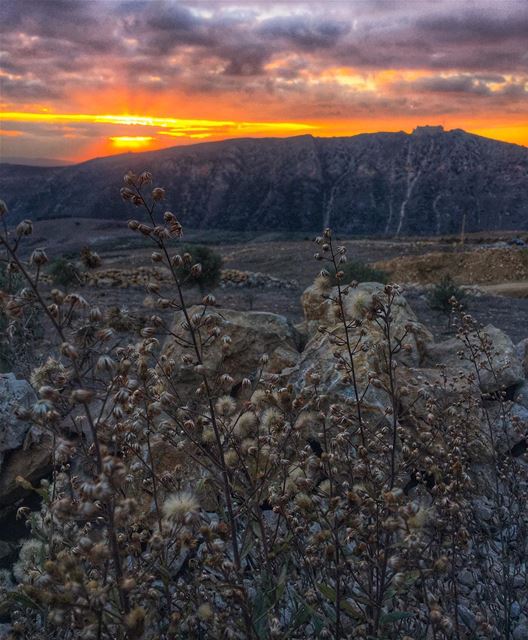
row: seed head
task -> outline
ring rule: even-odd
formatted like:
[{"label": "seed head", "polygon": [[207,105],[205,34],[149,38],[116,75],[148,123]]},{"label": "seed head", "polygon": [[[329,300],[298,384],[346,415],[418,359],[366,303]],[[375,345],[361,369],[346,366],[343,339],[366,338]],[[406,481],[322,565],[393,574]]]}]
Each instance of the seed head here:
[{"label": "seed head", "polygon": [[236,410],[236,404],[231,396],[226,395],[219,398],[216,403],[215,406],[217,413],[223,416],[228,416],[233,414]]},{"label": "seed head", "polygon": [[146,184],[151,184],[152,182],[152,175],[151,173],[147,171],[143,171],[139,176],[137,182],[138,186],[140,186]]},{"label": "seed head", "polygon": [[199,503],[194,495],[187,491],[183,491],[178,493],[173,494],[168,497],[163,505],[163,513],[166,519],[176,524],[182,524],[195,518],[199,511]]},{"label": "seed head", "polygon": [[84,404],[90,402],[94,398],[95,394],[93,390],[85,389],[77,389],[72,392],[71,397],[72,401],[75,402]]},{"label": "seed head", "polygon": [[136,174],[129,170],[125,175],[123,179],[124,183],[129,186],[134,186],[136,182],[137,178]]},{"label": "seed head", "polygon": [[154,201],[160,201],[164,199],[165,195],[165,191],[163,188],[157,187],[153,189],[152,193],[152,197]]},{"label": "seed head", "polygon": [[48,262],[48,257],[43,249],[35,249],[31,255],[30,260],[30,264],[34,265],[38,267],[42,266]]},{"label": "seed head", "polygon": [[33,228],[33,224],[31,220],[26,219],[19,223],[16,228],[16,233],[19,237],[32,235]]}]

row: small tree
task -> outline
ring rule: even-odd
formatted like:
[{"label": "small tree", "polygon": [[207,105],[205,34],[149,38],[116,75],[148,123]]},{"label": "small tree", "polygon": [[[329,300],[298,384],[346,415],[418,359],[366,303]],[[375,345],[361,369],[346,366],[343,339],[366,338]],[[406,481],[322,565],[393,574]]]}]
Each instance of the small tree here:
[{"label": "small tree", "polygon": [[448,274],[443,276],[439,282],[427,293],[427,302],[430,308],[439,312],[447,316],[447,322],[448,330],[451,326],[453,304],[454,300],[460,304],[467,294],[459,287],[455,283],[451,276]]},{"label": "small tree", "polygon": [[197,285],[202,293],[207,289],[212,289],[219,285],[223,261],[221,256],[210,248],[206,246],[197,245],[195,246],[185,246],[182,250],[182,263],[177,269],[178,278],[183,279],[188,286]]}]

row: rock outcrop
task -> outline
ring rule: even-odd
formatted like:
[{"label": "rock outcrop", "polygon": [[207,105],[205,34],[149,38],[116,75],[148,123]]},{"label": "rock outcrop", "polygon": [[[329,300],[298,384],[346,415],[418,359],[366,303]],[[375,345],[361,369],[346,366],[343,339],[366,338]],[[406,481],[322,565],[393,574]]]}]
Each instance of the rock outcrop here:
[{"label": "rock outcrop", "polygon": [[31,386],[24,380],[19,380],[11,373],[0,375],[0,507],[11,504],[24,495],[25,491],[16,480],[20,476],[31,482],[38,480],[46,475],[51,470],[51,444],[49,436],[34,426],[28,420],[17,418],[17,409],[29,409],[36,400],[36,396]]},{"label": "rock outcrop", "polygon": [[[477,333],[473,333],[468,336],[469,344],[464,344],[457,338],[453,338],[440,343],[430,344],[427,349],[426,362],[432,366],[442,365],[454,371],[461,370],[468,374],[474,375],[483,393],[493,393],[522,383],[524,376],[523,368],[511,339],[502,331],[491,325],[488,325]],[[472,350],[476,355],[477,367],[469,359]],[[487,355],[480,351],[484,343],[490,346]]]},{"label": "rock outcrop", "polygon": [[[223,309],[212,309],[206,313],[212,317],[213,324],[220,328],[222,336],[227,337],[227,341],[220,338],[211,341],[204,353],[205,359],[203,364],[209,372],[220,371],[231,375],[238,380],[245,376],[253,377],[261,365],[261,358],[265,353],[269,358],[266,368],[266,372],[279,374],[294,367],[298,362],[301,343],[301,337],[294,327],[285,317],[271,313],[250,311],[246,312]],[[163,355],[174,362],[173,380],[185,386],[196,385],[200,379],[194,371],[195,356],[193,350],[180,344],[173,338],[168,338],[164,346]],[[181,333],[184,320],[183,313],[178,313],[172,326],[175,334]],[[193,307],[188,311],[191,317],[196,313],[201,313],[201,308]],[[186,365],[182,359],[187,354],[194,362]]]}]

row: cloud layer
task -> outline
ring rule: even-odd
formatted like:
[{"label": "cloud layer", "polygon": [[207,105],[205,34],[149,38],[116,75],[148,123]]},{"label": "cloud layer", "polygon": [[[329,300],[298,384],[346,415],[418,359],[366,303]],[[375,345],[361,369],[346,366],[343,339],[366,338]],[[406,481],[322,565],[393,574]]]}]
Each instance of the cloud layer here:
[{"label": "cloud layer", "polygon": [[[505,130],[502,137],[521,136],[520,142],[528,143],[523,123],[528,122],[528,3],[523,0],[450,1],[367,0],[329,3],[136,0],[2,0],[0,11],[1,106],[3,111],[106,114],[130,113],[173,118],[310,124],[324,134],[406,128],[427,121],[485,131]],[[4,121],[1,129],[26,132],[26,136],[5,136],[11,156],[16,145],[38,144],[45,154],[71,151],[74,138],[61,139],[62,123],[56,132]],[[78,154],[90,153],[86,137],[94,144],[102,129],[70,122],[70,136],[79,135]],[[159,140],[154,129],[136,134]]]}]

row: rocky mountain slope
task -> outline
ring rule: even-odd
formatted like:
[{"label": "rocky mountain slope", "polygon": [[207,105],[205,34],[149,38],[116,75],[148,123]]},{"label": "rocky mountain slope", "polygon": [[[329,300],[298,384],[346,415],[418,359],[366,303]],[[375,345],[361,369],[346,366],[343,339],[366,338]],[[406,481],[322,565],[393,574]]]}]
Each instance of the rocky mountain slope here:
[{"label": "rocky mountain slope", "polygon": [[378,133],[339,138],[315,138],[309,135],[283,139],[239,139],[95,159],[78,165],[54,168],[0,165],[0,194],[16,218],[32,217],[36,219],[79,216],[124,218],[128,213],[116,195],[123,174],[130,169],[138,171],[148,168],[171,195],[166,205],[179,215],[187,228],[275,231],[317,231],[328,225],[343,233],[401,236],[459,233],[464,224],[466,231],[502,229],[528,229],[528,148],[479,137],[460,130],[445,131],[440,127],[419,127],[412,133]]}]

